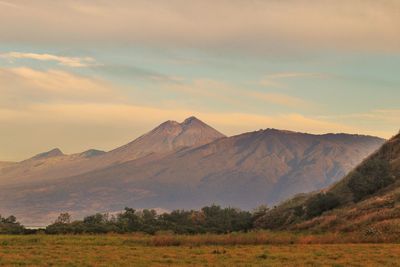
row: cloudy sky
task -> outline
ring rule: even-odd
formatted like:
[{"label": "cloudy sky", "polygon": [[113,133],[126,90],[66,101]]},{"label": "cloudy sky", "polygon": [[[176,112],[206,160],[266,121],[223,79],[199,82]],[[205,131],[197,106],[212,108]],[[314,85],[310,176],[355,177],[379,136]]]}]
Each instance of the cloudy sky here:
[{"label": "cloudy sky", "polygon": [[0,160],[21,160],[57,146],[67,154],[94,148],[108,150],[128,142],[167,119],[180,121],[193,114],[228,135],[267,128],[275,128],[314,133],[341,132],[375,135],[388,138],[400,129],[400,2],[396,0],[131,0],[77,0],[65,1],[43,0],[0,0]]}]

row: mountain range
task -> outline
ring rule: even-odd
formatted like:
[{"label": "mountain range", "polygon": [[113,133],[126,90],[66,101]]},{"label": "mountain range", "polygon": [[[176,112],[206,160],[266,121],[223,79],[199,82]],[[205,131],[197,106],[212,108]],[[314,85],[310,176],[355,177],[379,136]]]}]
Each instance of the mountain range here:
[{"label": "mountain range", "polygon": [[181,123],[170,121],[164,122],[153,130],[128,144],[108,152],[93,150],[71,155],[65,155],[57,148],[21,162],[0,164],[0,213],[15,215],[27,224],[45,224],[52,220],[61,212],[70,212],[74,216],[79,217],[97,212],[112,212],[121,210],[126,206],[137,208],[184,209],[196,208],[213,203],[247,209],[251,209],[266,203],[276,203],[299,192],[308,192],[321,189],[337,181],[383,144],[384,140],[376,137],[345,134],[333,134],[317,135],[272,129],[261,130],[227,137],[195,117],[190,117]]},{"label": "mountain range", "polygon": [[108,152],[93,149],[80,153],[69,155],[63,154],[61,150],[57,148],[51,150],[37,155],[27,160],[16,163],[8,163],[0,164],[0,185],[18,184],[28,182],[34,182],[76,175],[93,170],[134,160],[139,158],[146,159],[156,158],[177,150],[188,147],[194,147],[205,144],[225,136],[209,126],[194,117],[190,117],[181,123],[174,121],[166,121],[148,133],[143,135],[131,142]]}]

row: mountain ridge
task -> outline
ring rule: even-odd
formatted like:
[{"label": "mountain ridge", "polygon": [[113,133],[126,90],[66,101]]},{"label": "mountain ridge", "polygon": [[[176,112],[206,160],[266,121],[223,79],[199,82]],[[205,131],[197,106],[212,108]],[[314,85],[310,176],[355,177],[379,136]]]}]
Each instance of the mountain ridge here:
[{"label": "mountain ridge", "polygon": [[36,155],[26,160],[9,164],[4,164],[0,165],[0,185],[12,184],[39,181],[51,179],[56,179],[68,176],[76,175],[113,165],[141,158],[152,159],[151,154],[159,154],[154,159],[185,147],[198,146],[226,136],[206,124],[193,116],[180,123],[173,121],[166,121],[147,133],[135,139],[127,144],[107,152],[93,149],[78,153],[67,155],[57,148]]}]

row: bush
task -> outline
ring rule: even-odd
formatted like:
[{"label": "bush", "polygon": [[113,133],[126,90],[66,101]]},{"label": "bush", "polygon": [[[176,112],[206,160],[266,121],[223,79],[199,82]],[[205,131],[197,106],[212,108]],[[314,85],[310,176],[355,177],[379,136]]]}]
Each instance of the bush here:
[{"label": "bush", "polygon": [[298,218],[295,214],[294,209],[292,208],[288,209],[272,208],[274,209],[269,210],[265,215],[259,218],[254,222],[254,227],[259,228],[275,230],[283,228],[289,224],[290,224],[297,220]]},{"label": "bush", "polygon": [[25,233],[25,229],[17,220],[15,216],[10,216],[6,218],[1,217],[1,214],[0,217],[0,234],[23,234]]},{"label": "bush", "polygon": [[323,212],[336,208],[340,203],[339,199],[333,194],[331,193],[318,193],[318,194],[310,198],[305,204],[305,214],[307,218],[312,218],[321,215]]},{"label": "bush", "polygon": [[368,196],[393,183],[396,180],[390,174],[390,166],[388,161],[384,160],[377,159],[373,159],[368,161],[353,172],[349,181],[348,182],[348,186],[352,192],[354,201],[357,202]]}]

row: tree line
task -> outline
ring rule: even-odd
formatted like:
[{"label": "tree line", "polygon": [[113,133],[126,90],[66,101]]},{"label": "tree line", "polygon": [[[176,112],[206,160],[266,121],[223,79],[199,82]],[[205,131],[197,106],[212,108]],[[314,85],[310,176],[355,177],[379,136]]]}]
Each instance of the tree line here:
[{"label": "tree line", "polygon": [[168,231],[179,234],[215,233],[219,234],[232,232],[245,231],[252,229],[253,221],[252,213],[233,208],[222,208],[216,205],[204,207],[199,211],[193,210],[189,211],[181,210],[175,210],[169,213],[157,214],[156,210],[149,210],[147,209],[139,211],[131,208],[127,208],[122,212],[116,215],[100,214],[100,213],[85,217],[83,220],[72,221],[70,215],[65,213],[60,215],[58,219],[52,224],[45,228],[46,233],[51,234],[71,234],[94,233],[124,233],[141,232],[151,234],[161,231]]},{"label": "tree line", "polygon": [[[156,210],[143,209],[145,210],[136,210],[131,208],[127,208],[122,212],[114,215],[99,213],[85,217],[81,220],[72,220],[71,215],[67,213],[63,213],[59,215],[55,222],[47,226],[44,230],[46,234],[89,234],[112,233],[126,233],[141,232],[149,234],[154,234],[161,231],[166,231],[178,234],[190,234],[213,233],[220,234],[234,232],[245,232],[254,228],[254,223],[259,217],[264,215],[268,210],[267,206],[262,206],[252,212],[246,211],[231,207],[223,208],[217,205],[211,205],[198,210],[175,210],[169,213],[157,214]],[[14,216],[0,219],[0,234],[19,234],[34,233],[36,230],[27,230],[18,222]]]},{"label": "tree line", "polygon": [[[7,218],[0,217],[0,234],[30,234],[39,231],[49,234],[93,234],[116,233],[127,233],[140,232],[150,234],[154,234],[161,231],[166,231],[178,234],[200,234],[207,233],[222,234],[234,232],[245,232],[256,229],[276,229],[284,225],[288,220],[286,212],[277,207],[271,209],[264,205],[259,207],[251,212],[229,207],[223,208],[217,205],[205,206],[199,210],[175,210],[169,213],[158,214],[155,210],[150,209],[138,210],[126,207],[124,211],[117,214],[99,213],[85,217],[81,220],[73,220],[69,213],[61,213],[55,221],[43,229],[37,230],[27,229],[17,221],[13,215]],[[294,212],[298,217],[310,218],[318,216],[325,211],[333,208],[339,204],[337,200],[329,194],[320,193],[309,199],[303,206]]]}]

